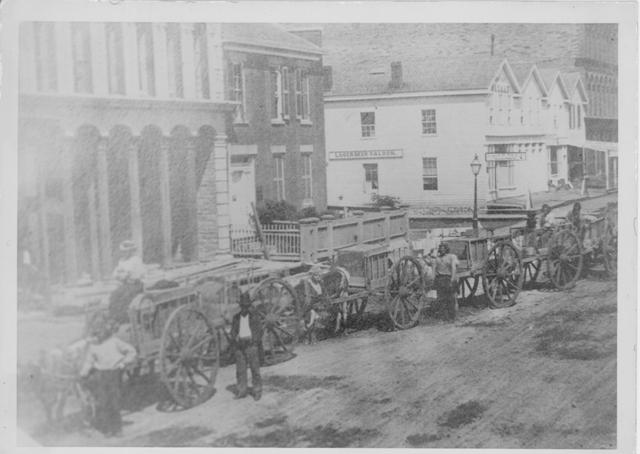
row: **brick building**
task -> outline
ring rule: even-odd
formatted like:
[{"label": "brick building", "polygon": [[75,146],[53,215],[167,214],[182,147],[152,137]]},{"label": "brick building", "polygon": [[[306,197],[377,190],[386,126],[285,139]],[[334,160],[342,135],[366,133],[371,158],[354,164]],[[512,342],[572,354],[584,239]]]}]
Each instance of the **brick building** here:
[{"label": "brick building", "polygon": [[[134,239],[146,262],[168,265],[175,261],[203,261],[230,250],[230,226],[239,201],[236,192],[247,162],[257,160],[257,188],[264,198],[276,197],[276,177],[283,181],[282,196],[297,203],[324,203],[324,169],[317,156],[324,156],[319,78],[322,57],[317,46],[272,24],[25,22],[20,27],[19,146],[19,189],[18,198],[20,247],[31,251],[32,259],[51,283],[72,282],[86,273],[97,279],[110,276],[121,240]],[[290,68],[290,86],[280,82],[275,95],[273,74],[283,77],[285,67]],[[311,176],[303,181],[292,176],[304,165]],[[291,102],[274,105],[268,93]],[[268,115],[277,108],[280,117]],[[290,118],[283,117],[288,107]],[[289,98],[282,92],[289,88]]]},{"label": "brick building", "polygon": [[255,23],[248,26],[227,24],[224,29],[224,52],[228,78],[227,86],[230,98],[240,103],[232,120],[230,130],[232,225],[247,225],[247,213],[251,202],[259,203],[268,200],[284,200],[299,208],[313,206],[321,210],[326,207],[326,173],[324,143],[324,125],[321,38],[319,32],[300,32],[301,37],[274,27]]}]

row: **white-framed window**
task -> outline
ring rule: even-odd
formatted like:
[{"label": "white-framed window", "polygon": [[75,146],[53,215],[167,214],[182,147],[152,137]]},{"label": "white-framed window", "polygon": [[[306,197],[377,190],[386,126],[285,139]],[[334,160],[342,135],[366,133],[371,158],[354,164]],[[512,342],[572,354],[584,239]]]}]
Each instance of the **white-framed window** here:
[{"label": "white-framed window", "polygon": [[375,137],[375,112],[360,112],[361,124],[361,137],[366,138]]},{"label": "white-framed window", "polygon": [[378,164],[363,164],[365,175],[365,192],[377,191],[379,189],[378,174]]},{"label": "white-framed window", "polygon": [[229,63],[229,77],[230,99],[239,103],[236,107],[235,113],[234,122],[241,123],[245,121],[245,92],[244,69],[242,63]]},{"label": "white-framed window", "polygon": [[90,29],[88,23],[73,23],[72,28],[73,66],[74,78],[74,88],[76,93],[92,93],[92,77],[91,54]]},{"label": "white-framed window", "polygon": [[552,176],[557,176],[558,174],[558,151],[557,147],[550,147],[549,152],[550,174]]},{"label": "white-framed window", "polygon": [[422,109],[421,113],[422,135],[436,135],[437,131],[436,110],[434,109]]},{"label": "white-framed window", "polygon": [[290,119],[290,72],[288,67],[282,67],[281,72],[281,82],[282,104],[282,115],[283,119],[288,120]]},{"label": "white-framed window", "polygon": [[296,107],[296,115],[299,120],[304,121],[310,120],[309,79],[308,73],[305,70],[297,69],[295,75],[295,85]]},{"label": "white-framed window", "polygon": [[121,23],[108,23],[106,26],[107,63],[108,77],[108,85],[109,93],[114,94],[124,94],[125,90],[124,77],[123,40]]},{"label": "white-framed window", "polygon": [[303,153],[302,156],[303,169],[302,170],[303,192],[303,196],[305,201],[309,202],[313,200],[312,181],[312,154],[308,153]]},{"label": "white-framed window", "polygon": [[51,22],[34,22],[35,48],[34,54],[36,71],[37,87],[38,91],[55,91],[57,87],[56,41],[55,40],[55,23]]},{"label": "white-framed window", "polygon": [[284,154],[279,154],[274,156],[274,177],[275,195],[277,201],[285,200],[285,158]]},{"label": "white-framed window", "polygon": [[184,97],[183,82],[181,40],[180,24],[172,23],[166,26],[167,63],[168,79],[168,96],[173,97],[180,98]]},{"label": "white-framed window", "polygon": [[494,119],[494,109],[495,108],[491,107],[489,109],[489,118],[488,116],[489,125],[493,125],[495,120]]},{"label": "white-framed window", "polygon": [[495,162],[497,161],[488,161],[487,164],[488,183],[488,187],[490,191],[495,191],[496,189],[496,167]]},{"label": "white-framed window", "polygon": [[155,91],[154,62],[152,42],[152,37],[151,24],[146,23],[144,24],[137,24],[138,74],[138,86],[140,94],[155,96]]},{"label": "white-framed window", "polygon": [[497,167],[496,171],[497,173],[498,189],[511,189],[514,185],[514,161],[497,161]]},{"label": "white-framed window", "polygon": [[577,129],[580,129],[582,124],[582,114],[581,110],[582,110],[580,105],[577,105],[576,108],[576,115]]},{"label": "white-framed window", "polygon": [[273,69],[271,72],[271,117],[272,121],[282,121],[283,111],[282,104],[282,72],[278,69]]},{"label": "white-framed window", "polygon": [[559,112],[559,106],[555,105],[553,105],[552,107],[553,113],[552,111],[553,119],[553,127],[554,129],[558,129],[559,127],[559,116],[558,118]]},{"label": "white-framed window", "polygon": [[194,46],[195,68],[195,79],[196,97],[204,99],[210,99],[209,80],[209,72],[207,52],[206,24],[200,23],[195,24],[194,33]]},{"label": "white-framed window", "polygon": [[423,163],[423,190],[438,190],[438,181],[437,162],[437,158],[428,157],[422,159]]}]

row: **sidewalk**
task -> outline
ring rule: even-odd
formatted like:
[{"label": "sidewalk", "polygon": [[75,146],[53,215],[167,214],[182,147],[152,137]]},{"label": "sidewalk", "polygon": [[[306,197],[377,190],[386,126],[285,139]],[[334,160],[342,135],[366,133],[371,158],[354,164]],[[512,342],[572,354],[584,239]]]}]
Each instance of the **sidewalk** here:
[{"label": "sidewalk", "polygon": [[[608,194],[606,190],[602,189],[589,189],[587,195],[582,195],[580,189],[563,189],[557,191],[555,190],[531,193],[532,205],[533,209],[539,210],[543,204],[547,204],[552,208],[556,208],[572,204],[577,201],[583,201],[604,196]],[[524,208],[527,203],[525,195],[515,197],[510,197],[497,199],[494,203],[499,204],[520,205]]]}]

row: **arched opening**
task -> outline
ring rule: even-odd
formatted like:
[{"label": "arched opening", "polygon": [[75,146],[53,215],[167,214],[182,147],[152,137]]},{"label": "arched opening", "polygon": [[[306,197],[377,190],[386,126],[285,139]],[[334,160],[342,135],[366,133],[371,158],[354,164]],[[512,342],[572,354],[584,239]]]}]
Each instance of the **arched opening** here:
[{"label": "arched opening", "polygon": [[112,249],[111,253],[113,261],[117,261],[119,244],[124,240],[132,238],[131,219],[131,209],[129,173],[129,148],[131,147],[133,138],[130,129],[124,126],[118,125],[112,128],[109,134],[109,141],[107,151],[107,159],[111,240]]},{"label": "arched opening", "polygon": [[161,131],[156,126],[147,126],[142,130],[139,147],[139,171],[140,199],[142,218],[143,244],[142,256],[145,263],[163,263],[163,241],[162,230],[160,174],[160,162],[159,155],[163,139]]}]

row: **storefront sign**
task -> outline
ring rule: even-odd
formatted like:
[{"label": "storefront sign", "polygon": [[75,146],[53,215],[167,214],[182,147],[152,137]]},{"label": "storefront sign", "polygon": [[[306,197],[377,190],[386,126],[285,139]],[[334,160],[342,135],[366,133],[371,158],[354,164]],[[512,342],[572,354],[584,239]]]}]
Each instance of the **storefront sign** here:
[{"label": "storefront sign", "polygon": [[397,158],[401,158],[403,154],[403,149],[391,149],[389,150],[369,150],[347,151],[337,151],[329,153],[329,160],[342,160],[365,159],[376,159]]},{"label": "storefront sign", "polygon": [[526,153],[522,152],[509,152],[507,153],[486,153],[485,156],[487,162],[490,161],[522,161],[526,160]]}]

